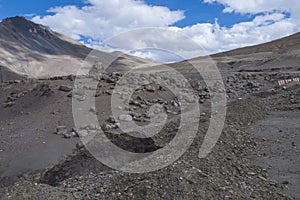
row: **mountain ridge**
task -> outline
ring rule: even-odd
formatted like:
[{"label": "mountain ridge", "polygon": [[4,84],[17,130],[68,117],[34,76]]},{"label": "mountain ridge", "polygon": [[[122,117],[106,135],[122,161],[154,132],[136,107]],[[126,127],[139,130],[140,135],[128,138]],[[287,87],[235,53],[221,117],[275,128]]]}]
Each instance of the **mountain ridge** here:
[{"label": "mountain ridge", "polygon": [[72,74],[76,74],[83,61],[92,51],[97,57],[98,61],[102,62],[113,61],[113,63],[107,62],[111,65],[109,69],[110,71],[127,70],[136,66],[155,63],[141,58],[127,55],[121,55],[92,49],[64,35],[51,30],[42,25],[34,23],[23,17],[17,16],[11,18],[7,18],[1,21],[0,26],[0,65],[8,69],[4,71],[15,72],[18,76],[21,75],[34,78],[40,78],[56,76],[63,76]]},{"label": "mountain ridge", "polygon": [[[235,71],[245,71],[254,72],[267,71],[278,72],[286,70],[287,71],[300,71],[300,32],[289,36],[278,39],[265,43],[252,46],[244,47],[228,51],[215,54],[209,56],[216,64],[220,70]],[[207,55],[206,57],[198,57],[188,60],[191,62],[199,62],[203,60],[207,59]]]},{"label": "mountain ridge", "polygon": [[[37,52],[57,55],[62,54],[67,54],[76,57],[84,58],[91,49],[76,41],[66,37],[59,33],[53,31],[39,24],[36,24],[22,17],[16,16],[18,17],[4,19],[0,24],[0,39],[12,42],[19,42],[19,44],[29,49],[39,51]],[[32,45],[34,41],[36,45]]]},{"label": "mountain ridge", "polygon": [[[3,19],[0,23],[0,55],[1,77],[0,82],[7,81],[16,78],[21,79],[25,77],[38,78],[76,74],[82,62],[93,50],[78,42],[64,35],[51,30],[40,24],[36,24],[28,20],[24,17],[17,16],[15,17]],[[300,32],[292,35],[262,44],[246,47],[236,49],[211,55],[210,56],[219,68],[221,70],[254,71],[275,71],[286,70],[295,71],[300,70],[299,64],[300,58]],[[116,52],[108,53],[95,50],[100,62],[113,61],[111,69],[117,71],[128,70],[134,67],[148,64],[152,65],[158,63]],[[207,57],[198,57],[188,60],[192,62],[200,62]],[[180,66],[182,62],[170,64],[172,66],[184,68],[185,65]]]}]

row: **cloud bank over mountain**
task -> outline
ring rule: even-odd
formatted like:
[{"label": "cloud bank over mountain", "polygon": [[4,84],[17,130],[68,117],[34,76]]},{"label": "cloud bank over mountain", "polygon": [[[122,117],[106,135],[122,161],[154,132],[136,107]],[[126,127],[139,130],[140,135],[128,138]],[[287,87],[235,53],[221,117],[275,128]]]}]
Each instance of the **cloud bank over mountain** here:
[{"label": "cloud bank over mountain", "polygon": [[[232,49],[262,43],[292,34],[296,32],[300,31],[300,1],[294,0],[287,2],[283,0],[273,0],[275,1],[261,0],[238,1],[232,0],[207,0],[199,1],[199,3],[215,4],[224,6],[223,12],[228,13],[254,16],[252,20],[235,23],[231,27],[221,26],[216,18],[215,23],[198,23],[190,26],[182,27],[175,27],[175,23],[185,18],[184,11],[178,10],[172,10],[167,7],[149,5],[145,1],[127,0],[114,0],[110,1],[102,0],[86,0],[87,4],[81,8],[74,5],[52,8],[48,9],[49,15],[43,16],[36,16],[32,18],[33,22],[44,24],[55,30],[82,42],[91,47],[105,50],[109,50],[102,42],[115,35],[138,28],[153,27],[165,28],[190,37],[195,43],[199,45],[205,50],[205,54],[210,54]],[[179,42],[177,37],[162,37],[159,35],[152,36],[148,34],[143,40],[156,38],[155,42],[167,47],[166,51],[171,51],[175,44]],[[127,49],[115,47],[110,50],[119,50],[130,52],[135,52],[135,54],[143,57],[151,58],[151,53],[143,51],[138,52],[142,45],[137,41],[133,43],[128,39]],[[191,51],[190,47],[181,44],[182,51]],[[159,56],[161,61],[170,60],[168,57]],[[158,56],[152,53],[153,59],[157,59]],[[174,48],[174,54],[179,52]],[[135,38],[134,34],[130,37]]]}]

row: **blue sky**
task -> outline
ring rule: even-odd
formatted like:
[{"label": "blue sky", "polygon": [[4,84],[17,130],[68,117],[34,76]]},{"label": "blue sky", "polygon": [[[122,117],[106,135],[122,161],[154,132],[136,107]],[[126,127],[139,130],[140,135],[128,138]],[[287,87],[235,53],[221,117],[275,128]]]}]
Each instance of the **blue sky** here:
[{"label": "blue sky", "polygon": [[216,17],[222,26],[230,27],[234,24],[247,20],[251,20],[255,17],[251,15],[242,15],[237,13],[231,14],[227,13],[223,13],[224,5],[216,3],[214,4],[210,4],[204,3],[198,0],[187,0],[183,1],[169,0],[147,0],[146,2],[150,4],[155,5],[165,6],[173,10],[179,9],[184,11],[186,18],[174,24],[176,26],[181,27],[189,26],[193,25],[197,23],[205,23],[207,22],[214,23]]},{"label": "blue sky", "polygon": [[[173,0],[146,0],[145,2],[150,5],[163,6],[170,8],[172,10],[180,10],[184,11],[186,18],[174,24],[176,26],[181,27],[190,26],[197,23],[203,23],[208,22],[213,23],[216,17],[222,26],[230,27],[234,24],[244,21],[253,19],[254,15],[234,13],[223,13],[224,5],[216,3],[214,4],[210,4],[204,3],[198,0],[187,0],[183,1]],[[83,0],[49,0],[45,1],[33,0],[0,0],[0,19],[1,19],[18,15],[24,16],[29,19],[34,15],[40,15],[42,16],[48,14],[46,11],[50,8],[59,6],[74,5],[81,7],[86,5]]]},{"label": "blue sky", "polygon": [[37,0],[0,0],[0,17],[1,19],[14,16],[19,15],[23,16],[27,14],[44,15],[46,14],[46,10],[47,10],[52,7],[59,6],[63,6],[73,4],[80,6],[84,5],[81,0],[47,0],[43,1]]},{"label": "blue sky", "polygon": [[[151,27],[164,28],[187,36],[205,50],[206,54],[210,54],[240,47],[262,43],[292,34],[300,31],[300,0],[290,0],[288,5],[285,0],[249,0],[245,1],[227,0],[187,0],[183,1],[175,0],[90,0],[49,0],[45,1],[37,0],[0,0],[0,19],[13,16],[21,15],[33,21],[44,25],[54,30],[62,33],[91,47],[96,48],[103,49],[103,41],[115,35],[140,28]],[[159,46],[170,52],[176,49],[182,52],[191,51],[190,47],[181,46],[180,50],[174,45],[167,45],[178,42],[175,37],[163,37],[158,41],[160,37],[155,37],[155,45],[144,47],[150,49],[159,43]],[[118,50],[133,52],[137,52],[135,49],[141,49],[136,42],[130,44],[123,41]],[[148,34],[149,38],[144,38],[144,40],[150,41],[154,38]],[[138,56],[143,56],[143,52],[138,52]],[[196,56],[193,54],[189,55],[185,54],[188,57]],[[144,55],[153,55],[147,53]],[[153,59],[158,58],[155,55]],[[133,38],[137,36],[132,35]]]}]

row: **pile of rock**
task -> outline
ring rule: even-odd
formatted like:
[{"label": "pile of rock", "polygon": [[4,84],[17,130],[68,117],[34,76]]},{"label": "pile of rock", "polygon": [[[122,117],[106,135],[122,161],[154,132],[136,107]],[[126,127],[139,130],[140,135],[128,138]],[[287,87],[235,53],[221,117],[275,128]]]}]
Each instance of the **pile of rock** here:
[{"label": "pile of rock", "polygon": [[4,107],[13,107],[11,106],[15,105],[17,99],[25,95],[25,93],[23,92],[12,92],[7,98],[4,104]]},{"label": "pile of rock", "polygon": [[58,135],[62,135],[64,138],[69,139],[73,137],[78,137],[78,135],[79,137],[78,132],[76,128],[73,128],[69,131],[67,127],[65,126],[57,126],[56,130],[56,134]]},{"label": "pile of rock", "polygon": [[36,94],[36,96],[50,96],[55,93],[53,92],[55,91],[53,91],[48,83],[43,83],[38,85],[32,90],[37,91]]},{"label": "pile of rock", "polygon": [[[253,93],[258,92],[260,91],[263,85],[264,84],[259,83],[258,80],[258,76],[263,76],[261,75],[246,73],[238,73],[227,77],[225,84],[226,84],[226,92],[229,98],[238,98],[242,95],[245,94],[249,94]],[[239,95],[236,94],[240,93],[239,94]]]}]

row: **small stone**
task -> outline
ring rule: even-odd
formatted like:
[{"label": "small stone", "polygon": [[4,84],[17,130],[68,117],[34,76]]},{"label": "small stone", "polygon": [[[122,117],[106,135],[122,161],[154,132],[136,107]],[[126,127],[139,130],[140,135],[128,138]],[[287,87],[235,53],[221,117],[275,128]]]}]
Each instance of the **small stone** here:
[{"label": "small stone", "polygon": [[276,94],[277,93],[276,89],[272,88],[274,89],[271,89],[272,94]]},{"label": "small stone", "polygon": [[140,103],[137,101],[130,101],[129,104],[131,105],[140,106]]},{"label": "small stone", "polygon": [[121,121],[129,122],[132,121],[132,116],[125,114],[124,115],[120,115],[119,118],[120,122]]},{"label": "small stone", "polygon": [[64,136],[64,138],[69,139],[73,136],[72,135],[68,133],[65,133]]},{"label": "small stone", "polygon": [[294,142],[292,142],[292,146],[295,147],[296,145],[296,143]]},{"label": "small stone", "polygon": [[10,107],[11,107],[16,104],[14,103],[16,102],[13,101],[5,103],[5,107],[4,105],[5,108]]},{"label": "small stone", "polygon": [[78,149],[82,149],[84,146],[85,145],[81,142],[78,142],[76,145],[77,150]]},{"label": "small stone", "polygon": [[66,78],[68,78],[68,80],[73,81],[75,81],[76,76],[74,75],[70,75]]},{"label": "small stone", "polygon": [[108,131],[112,129],[112,126],[108,124],[102,124],[101,127],[103,131]]},{"label": "small stone", "polygon": [[66,126],[57,126],[56,130],[56,134],[58,135],[62,135],[67,133],[67,129]]},{"label": "small stone", "polygon": [[110,116],[107,121],[110,123],[116,123],[116,121],[114,117],[112,116]]},{"label": "small stone", "polygon": [[71,133],[72,137],[79,137],[78,131],[79,132],[77,128],[76,129],[75,127],[71,129]]},{"label": "small stone", "polygon": [[172,101],[172,105],[176,107],[179,107],[180,106],[179,103],[175,102],[177,101]]},{"label": "small stone", "polygon": [[105,94],[110,95],[112,95],[112,91],[107,90],[106,92],[105,90]]},{"label": "small stone", "polygon": [[78,136],[81,137],[86,137],[89,133],[89,131],[87,130],[81,130],[78,132]]},{"label": "small stone", "polygon": [[290,99],[290,103],[292,104],[296,104],[297,102],[296,103],[295,99]]},{"label": "small stone", "polygon": [[71,86],[63,85],[64,86],[60,86],[59,89],[59,90],[64,92],[68,92],[72,91],[73,88]]},{"label": "small stone", "polygon": [[76,100],[81,101],[85,101],[86,97],[85,95],[78,95],[74,98],[76,98]]},{"label": "small stone", "polygon": [[60,110],[54,110],[50,113],[54,115],[61,113],[60,112]]},{"label": "small stone", "polygon": [[91,111],[89,112],[96,113],[96,108],[95,107],[91,107],[90,110]]},{"label": "small stone", "polygon": [[87,130],[100,130],[100,126],[98,125],[92,124],[90,124],[84,128]]},{"label": "small stone", "polygon": [[71,136],[74,137],[79,137],[78,133],[76,132],[71,132]]},{"label": "small stone", "polygon": [[258,178],[264,181],[266,181],[268,180],[264,177],[260,175],[258,175]]},{"label": "small stone", "polygon": [[7,102],[9,102],[17,100],[17,98],[13,96],[8,96],[7,98]]},{"label": "small stone", "polygon": [[108,83],[116,83],[118,81],[112,77],[110,77],[105,81]]},{"label": "small stone", "polygon": [[97,90],[95,94],[95,98],[96,97],[102,96],[100,95],[103,94],[102,90]]},{"label": "small stone", "polygon": [[145,87],[146,91],[151,92],[155,92],[155,88],[153,86],[149,85],[148,85]]},{"label": "small stone", "polygon": [[161,91],[165,91],[165,89],[161,86],[160,85],[158,89]]}]

